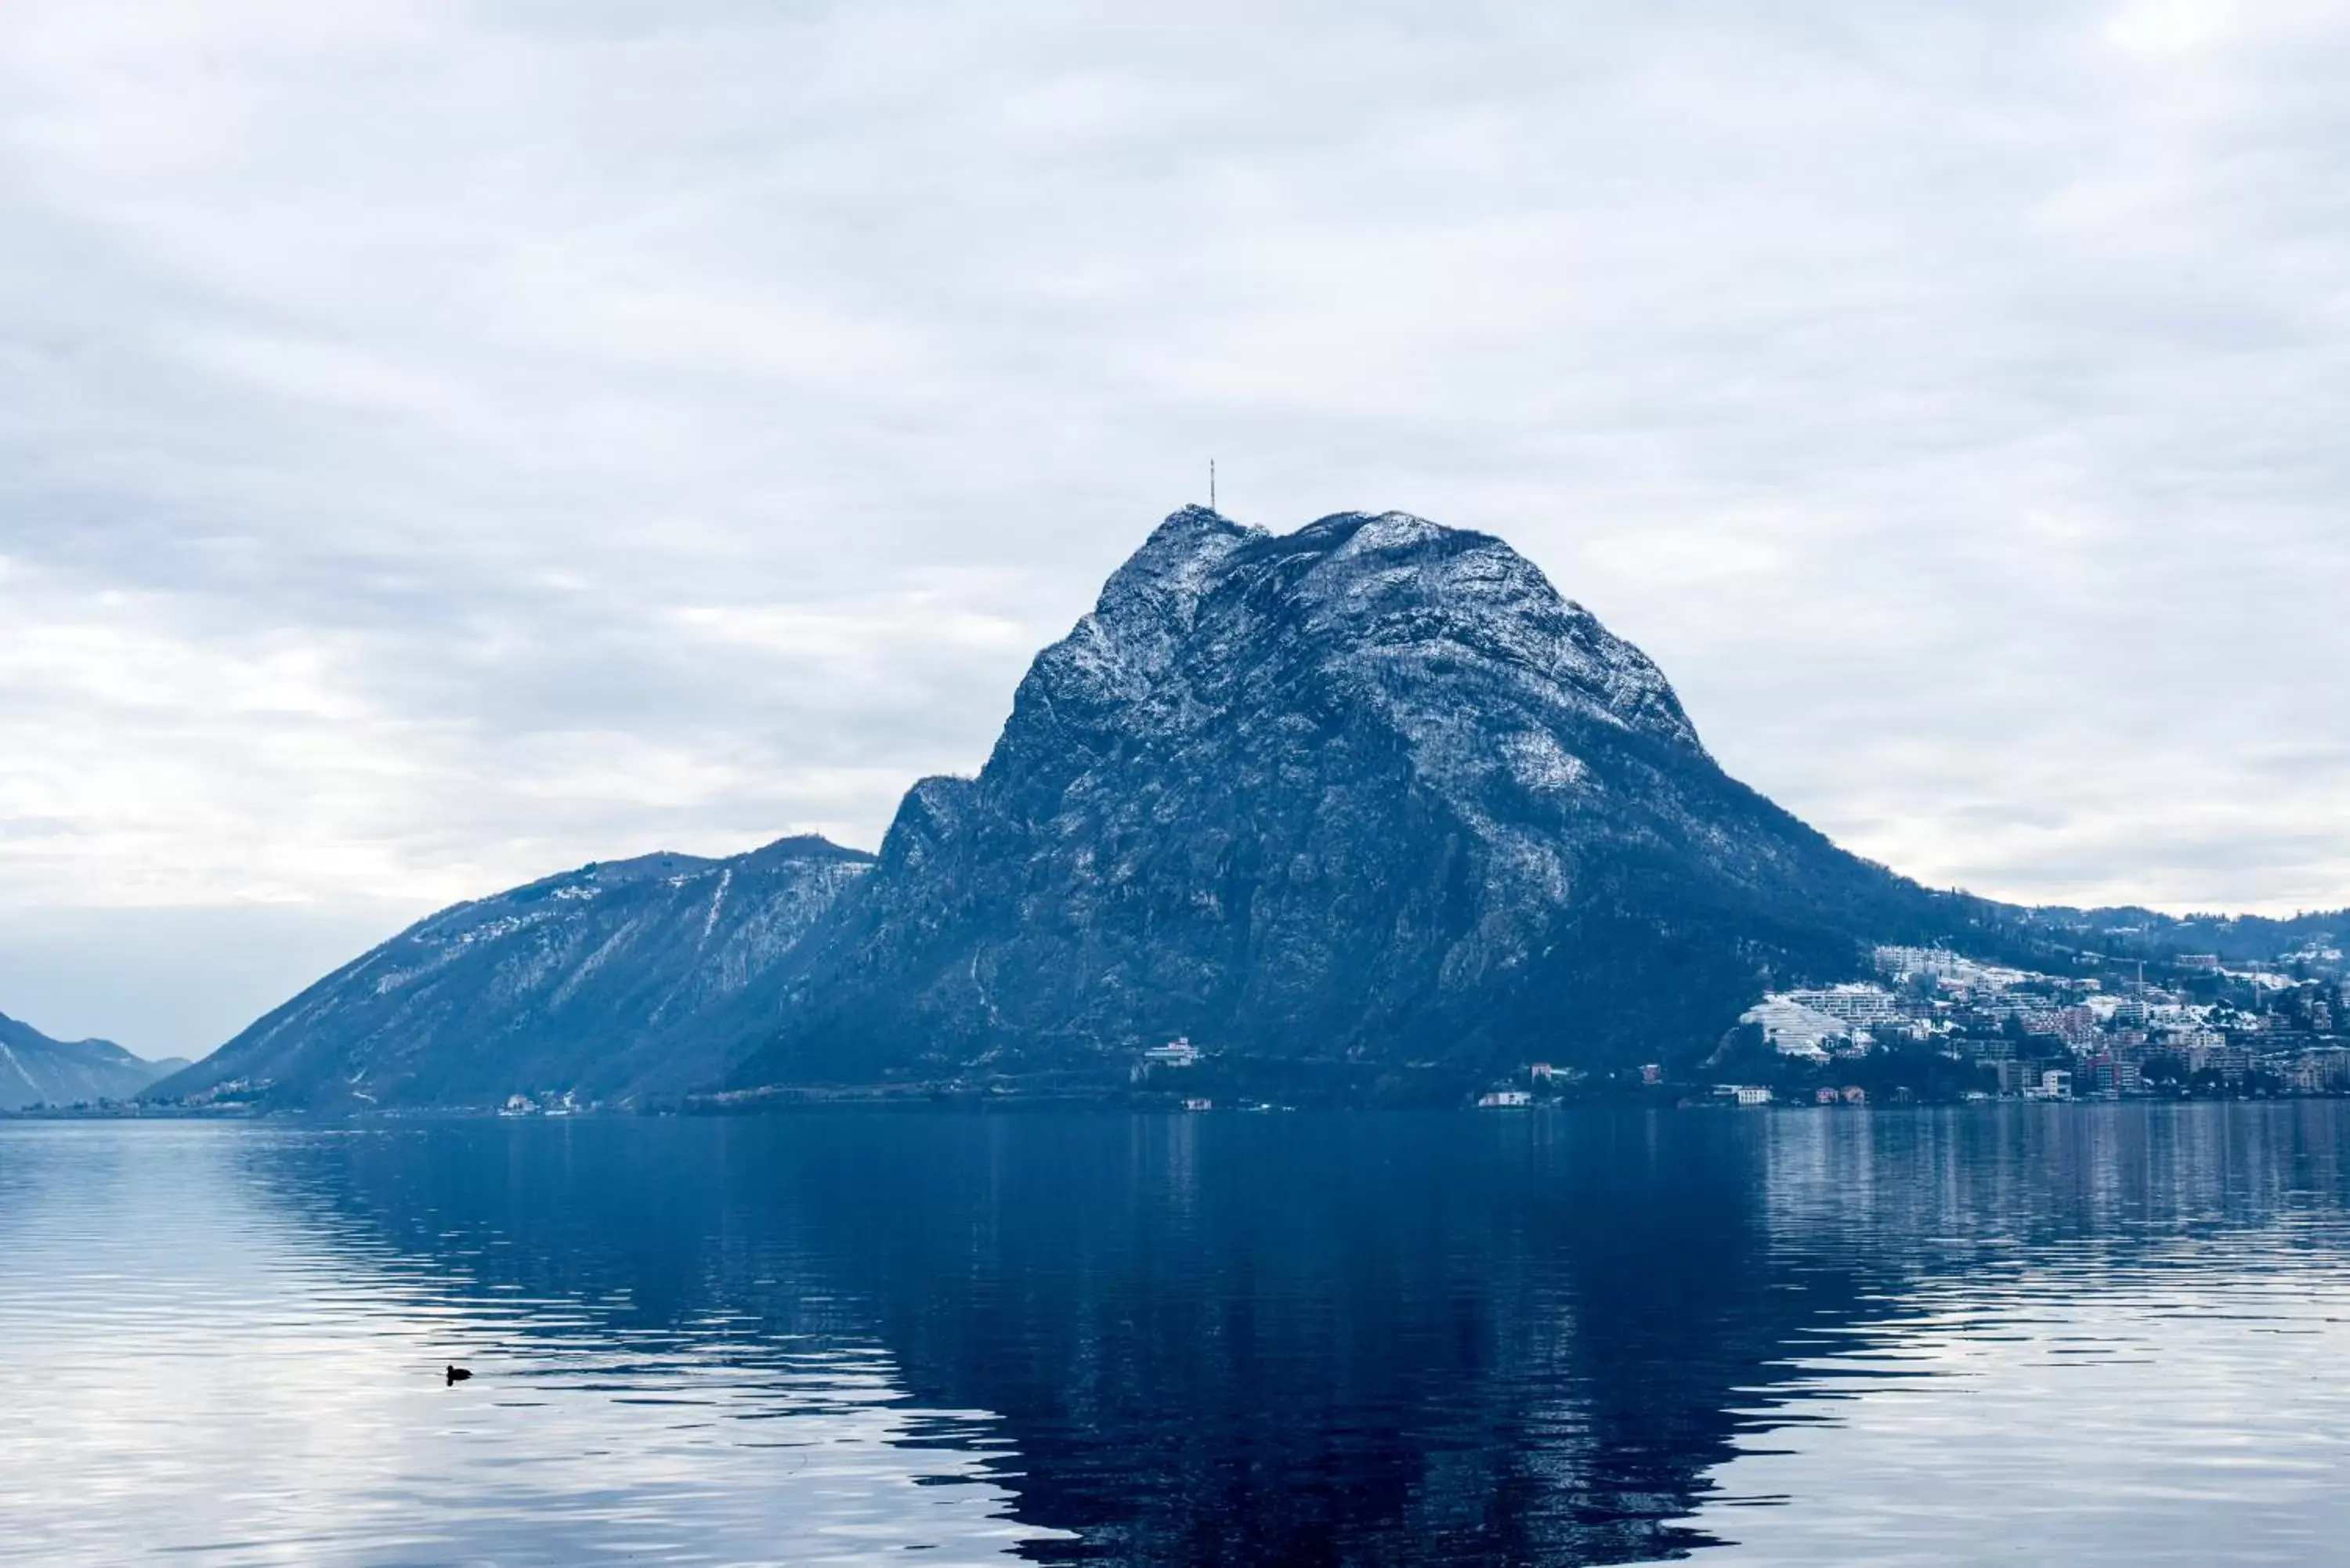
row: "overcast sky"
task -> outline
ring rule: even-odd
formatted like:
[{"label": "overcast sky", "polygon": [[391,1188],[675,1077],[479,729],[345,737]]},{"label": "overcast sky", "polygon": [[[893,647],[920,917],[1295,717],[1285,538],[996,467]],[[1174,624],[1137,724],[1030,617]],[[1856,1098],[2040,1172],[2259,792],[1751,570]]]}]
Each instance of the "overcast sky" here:
[{"label": "overcast sky", "polygon": [[2339,4],[1489,4],[842,5],[582,0],[11,0],[0,9],[0,1007],[55,1033],[107,1033],[146,1053],[203,1051],[312,977],[429,909],[577,863],[665,847],[723,854],[802,829],[870,847],[913,776],[978,766],[1029,656],[1087,607],[1102,576],[1219,462],[1227,513],[1282,531],[1336,510],[1399,508],[1503,535],[1666,669],[1723,764],[1854,848],[1927,880],[2015,898],[2282,911],[2350,903],[2350,17]]}]

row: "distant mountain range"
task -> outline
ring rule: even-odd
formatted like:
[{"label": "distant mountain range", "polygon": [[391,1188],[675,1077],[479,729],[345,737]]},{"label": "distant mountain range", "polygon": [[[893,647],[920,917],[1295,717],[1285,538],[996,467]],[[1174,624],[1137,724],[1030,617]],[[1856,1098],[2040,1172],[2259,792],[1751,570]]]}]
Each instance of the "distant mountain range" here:
[{"label": "distant mountain range", "polygon": [[187,1064],[182,1059],[151,1061],[139,1057],[120,1045],[106,1040],[58,1041],[17,1020],[0,1013],[0,1111],[21,1110],[36,1105],[61,1107],[106,1100],[129,1100]]},{"label": "distant mountain range", "polygon": [[[1500,540],[1399,514],[1335,515],[1280,536],[1191,507],[1170,515],[1107,583],[1094,611],[1034,661],[994,751],[976,778],[926,778],[910,789],[876,857],[804,837],[721,862],[668,855],[587,868],[438,914],[308,989],[152,1095],[298,1106],[492,1105],[515,1093],[639,1104],[713,1089],[984,1087],[1102,1092],[1123,1085],[1139,1051],[1177,1036],[1315,1090],[1372,1098],[1440,1096],[1501,1066],[1537,1059],[1591,1068],[1700,1058],[1764,988],[1859,975],[1875,942],[1941,942],[1990,958],[2033,958],[2112,946],[2116,912],[2033,911],[1925,888],[1844,851],[1716,765],[1660,671]],[[2194,929],[2137,911],[2136,941],[2284,939],[2235,921]]]}]

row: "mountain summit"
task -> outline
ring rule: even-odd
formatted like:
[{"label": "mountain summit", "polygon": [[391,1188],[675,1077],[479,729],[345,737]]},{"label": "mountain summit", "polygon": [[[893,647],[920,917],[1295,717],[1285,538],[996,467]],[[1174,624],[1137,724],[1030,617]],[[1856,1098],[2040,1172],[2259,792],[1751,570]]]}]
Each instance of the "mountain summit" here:
[{"label": "mountain summit", "polygon": [[1117,1076],[1136,1050],[1176,1036],[1257,1061],[1373,1078],[1412,1063],[1471,1070],[1534,1059],[1600,1065],[1705,1049],[1769,980],[1856,973],[1866,941],[1919,934],[1939,921],[1935,896],[1842,850],[1717,767],[1660,670],[1499,539],[1399,513],[1336,514],[1277,536],[1193,506],[1171,514],[1107,583],[1094,610],[1032,664],[995,749],[976,779],[928,778],[908,794],[870,877],[820,921],[787,966],[791,986],[733,1075],[735,1085],[1009,1075],[1080,1081]]}]

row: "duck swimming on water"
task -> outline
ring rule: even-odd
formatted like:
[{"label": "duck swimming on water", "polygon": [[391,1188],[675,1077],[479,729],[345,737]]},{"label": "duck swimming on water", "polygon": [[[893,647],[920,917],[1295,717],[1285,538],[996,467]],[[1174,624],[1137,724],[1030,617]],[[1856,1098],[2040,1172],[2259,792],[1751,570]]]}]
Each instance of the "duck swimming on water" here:
[{"label": "duck swimming on water", "polygon": [[469,1379],[473,1376],[469,1370],[452,1364],[445,1367],[445,1386],[452,1386],[458,1382]]}]

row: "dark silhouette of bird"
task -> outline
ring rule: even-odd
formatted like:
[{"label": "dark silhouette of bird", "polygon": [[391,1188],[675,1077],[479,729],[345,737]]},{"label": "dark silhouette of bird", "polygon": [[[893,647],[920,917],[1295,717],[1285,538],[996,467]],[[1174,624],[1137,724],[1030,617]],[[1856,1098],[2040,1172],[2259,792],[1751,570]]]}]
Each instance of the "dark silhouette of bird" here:
[{"label": "dark silhouette of bird", "polygon": [[447,1366],[445,1371],[446,1386],[452,1386],[458,1382],[469,1379],[473,1376],[471,1371],[452,1364]]}]

